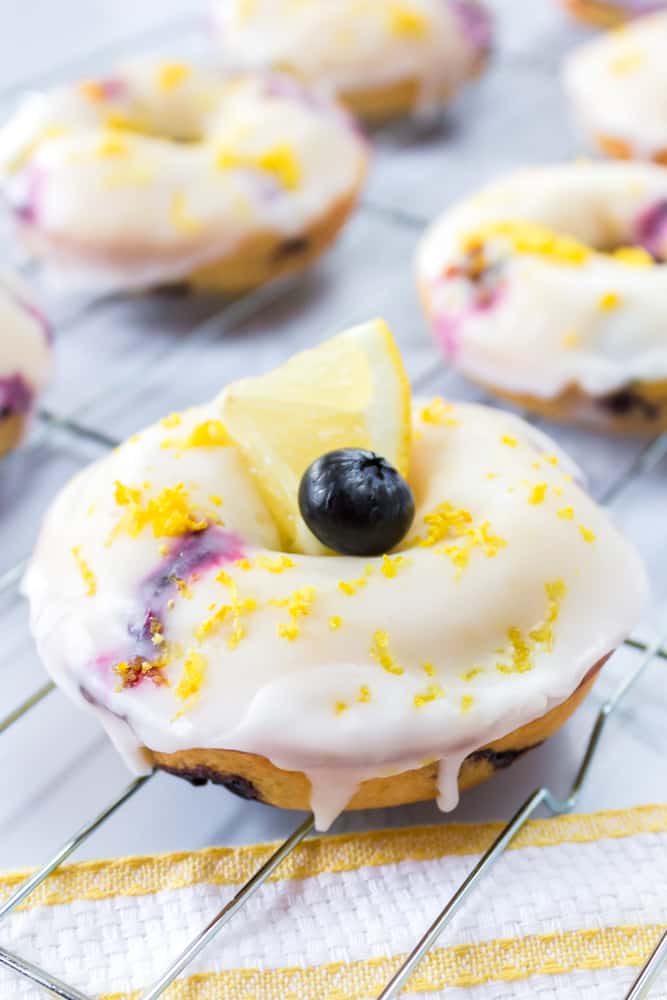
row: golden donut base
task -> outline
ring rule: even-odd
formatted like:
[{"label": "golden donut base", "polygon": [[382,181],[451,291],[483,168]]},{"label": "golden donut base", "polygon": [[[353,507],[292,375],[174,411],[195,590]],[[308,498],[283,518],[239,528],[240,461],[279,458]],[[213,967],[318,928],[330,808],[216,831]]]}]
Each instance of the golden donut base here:
[{"label": "golden donut base", "polygon": [[305,269],[330,246],[355,206],[362,182],[361,177],[356,187],[344,197],[338,200],[315,224],[298,236],[288,237],[283,233],[267,230],[251,235],[225,257],[196,271],[184,280],[194,289],[232,294],[245,292],[271,281]]},{"label": "golden donut base", "polygon": [[[144,752],[154,766],[197,783],[208,781],[224,785],[244,797],[287,809],[308,810],[310,802],[310,782],[304,773],[280,769],[262,756],[229,750],[211,749],[193,749],[171,753],[152,751],[145,748]],[[608,656],[604,656],[588,673],[576,690],[563,702],[539,718],[484,746],[464,760],[459,773],[459,789],[464,790],[489,779],[498,769],[507,767],[516,757],[540,744],[554,734],[565,723],[586,697]],[[354,810],[402,805],[437,798],[438,764],[433,762],[420,768],[362,782],[346,808]]]},{"label": "golden donut base", "polygon": [[[354,185],[307,228],[290,236],[274,230],[257,230],[216,260],[192,272],[165,282],[153,282],[154,286],[176,286],[234,295],[248,291],[273,280],[305,269],[332,243],[353,209],[360,193],[366,170],[364,165],[360,171]],[[166,251],[150,243],[118,246],[106,251],[90,242],[73,244],[50,242],[38,233],[32,233],[28,245],[36,256],[61,255],[73,257],[100,269],[135,266],[139,273],[147,261],[169,264],[173,261],[177,272],[179,259],[196,256],[202,249],[195,236],[191,243]]]},{"label": "golden donut base", "polygon": [[[628,160],[637,158],[632,148],[626,141],[602,134],[595,135],[595,140],[599,148],[607,155],[617,159]],[[667,165],[667,148],[654,153],[650,158],[653,162],[663,165]]]},{"label": "golden donut base", "polygon": [[604,0],[560,0],[562,6],[574,17],[581,22],[603,28],[613,28],[623,23],[632,17],[631,13],[625,12],[618,6],[605,3]]},{"label": "golden donut base", "polygon": [[[522,408],[554,422],[578,425],[612,432],[622,435],[651,435],[667,430],[667,381],[636,381],[624,387],[616,393],[607,398],[593,397],[576,385],[569,386],[555,398],[544,398],[525,393],[510,392],[489,382],[474,378],[466,374],[466,378],[487,392]],[[425,283],[419,281],[418,293],[427,318],[432,322],[433,316]],[[628,406],[614,405],[613,399],[626,395]]]},{"label": "golden donut base", "polygon": [[[367,88],[338,92],[337,98],[352,114],[370,123],[377,123],[409,115],[418,110],[421,86],[419,79],[413,78],[406,78],[385,84]],[[440,108],[446,107],[458,91],[459,87],[443,86],[433,97],[433,103]],[[480,76],[489,60],[487,54],[481,53],[466,80],[471,81]],[[288,64],[282,63],[275,68],[281,71],[299,77],[299,71]]]},{"label": "golden donut base", "polygon": [[26,418],[20,414],[12,414],[0,420],[0,458],[17,447],[20,443],[24,434],[26,422]]},{"label": "golden donut base", "polygon": [[[371,123],[378,123],[418,112],[421,86],[418,79],[408,78],[373,88],[362,89],[340,93],[338,97],[353,114]],[[433,97],[433,104],[442,109],[450,103],[460,88],[447,86],[440,89]],[[470,82],[479,77],[485,68],[488,61],[487,54],[481,53],[465,82]]]},{"label": "golden donut base", "polygon": [[612,432],[622,435],[640,435],[657,434],[667,429],[667,382],[638,382],[614,395],[622,400],[625,394],[628,404],[620,409],[612,404],[613,396],[607,397],[607,404],[603,399],[590,396],[577,386],[571,386],[551,400],[526,394],[511,393],[491,384],[472,380],[490,393],[554,422],[574,424]]}]

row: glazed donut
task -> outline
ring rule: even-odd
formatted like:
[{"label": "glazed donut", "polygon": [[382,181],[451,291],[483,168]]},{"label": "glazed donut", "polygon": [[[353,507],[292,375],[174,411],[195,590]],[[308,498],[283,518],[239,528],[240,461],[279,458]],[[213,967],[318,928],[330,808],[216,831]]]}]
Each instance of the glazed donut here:
[{"label": "glazed donut", "polygon": [[667,9],[667,0],[561,0],[562,6],[577,19],[584,22],[605,28],[617,26],[631,19]]},{"label": "glazed donut", "polygon": [[577,117],[586,131],[603,151],[612,156],[623,159],[638,158],[667,164],[667,67],[665,63],[667,48],[667,9],[663,13],[642,19],[623,29],[586,43],[568,57],[565,66],[565,85]]},{"label": "glazed donut", "polygon": [[367,157],[366,145],[344,112],[332,103],[307,93],[294,79],[253,75],[224,77],[183,63],[145,62],[108,76],[28,98],[0,133],[0,181],[6,201],[28,246],[52,265],[106,287],[133,288],[183,282],[230,292],[241,291],[305,266],[331,242],[352,209],[364,177]]},{"label": "glazed donut", "polygon": [[51,363],[50,331],[42,315],[30,299],[30,293],[15,276],[3,275],[0,279],[0,404],[0,457],[17,446],[22,438],[38,392],[44,387],[50,371]]},{"label": "glazed donut", "polygon": [[397,549],[376,557],[284,551],[277,522],[259,491],[242,449],[222,423],[232,386],[216,399],[150,427],[70,481],[49,511],[26,579],[34,635],[47,670],[73,699],[95,712],[129,763],[139,774],[156,765],[198,783],[211,779],[243,795],[281,806],[314,809],[319,827],[326,828],[340,811],[436,798],[443,809],[454,808],[460,788],[481,780],[554,732],[585,696],[605,658],[636,623],[647,584],[638,555],[575,480],[576,470],[550,440],[517,417],[491,408],[414,400],[408,477],[415,499],[415,520]]},{"label": "glazed donut", "polygon": [[477,0],[320,0],[296,4],[289,0],[215,0],[214,19],[226,57],[246,68],[266,68],[286,70],[337,95],[355,113],[369,119],[383,119],[416,111],[429,111],[443,107],[466,82],[483,70],[490,48],[492,32],[490,15]]},{"label": "glazed donut", "polygon": [[667,276],[661,263],[667,256],[667,171],[657,165],[579,164],[526,169],[503,179],[445,212],[426,232],[417,255],[418,282],[424,307],[439,343],[461,373],[506,398],[554,419],[574,420],[624,432],[654,432],[667,427]]}]

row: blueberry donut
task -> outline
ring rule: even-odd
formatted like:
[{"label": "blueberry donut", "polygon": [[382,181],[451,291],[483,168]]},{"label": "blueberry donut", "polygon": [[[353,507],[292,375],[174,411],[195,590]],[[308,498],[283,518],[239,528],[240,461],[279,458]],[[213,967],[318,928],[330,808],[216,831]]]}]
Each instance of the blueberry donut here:
[{"label": "blueberry donut", "polygon": [[667,0],[561,0],[562,5],[578,20],[604,28],[613,27],[623,23],[630,19],[667,9]]},{"label": "blueberry donut", "polygon": [[234,62],[246,68],[266,68],[286,70],[339,96],[354,113],[370,119],[385,119],[415,111],[428,111],[443,107],[462,86],[481,71],[489,54],[492,32],[490,15],[478,0],[311,0],[296,4],[288,0],[214,0],[214,19],[224,52]]},{"label": "blueberry donut", "polygon": [[667,71],[664,63],[667,50],[667,7],[663,13],[641,19],[621,31],[615,31],[586,43],[568,57],[565,66],[565,85],[576,116],[593,141],[607,154],[617,158],[650,160],[667,165]]},{"label": "blueberry donut", "polygon": [[327,99],[315,97],[290,77],[247,75],[222,76],[183,63],[143,62],[108,76],[29,97],[0,132],[0,182],[7,205],[28,247],[54,267],[99,286],[133,288],[184,282],[227,292],[238,292],[304,267],[331,243],[353,207],[366,171],[367,146],[343,111]]},{"label": "blueberry donut", "polygon": [[667,275],[663,263],[667,255],[667,172],[661,166],[583,163],[526,169],[508,176],[445,212],[426,232],[417,255],[418,282],[427,317],[443,350],[462,373],[501,396],[553,419],[573,420],[623,432],[657,432],[667,427]]},{"label": "blueberry donut", "polygon": [[412,401],[400,356],[384,324],[375,321],[297,356],[277,371],[230,385],[212,402],[165,418],[77,476],[60,494],[46,518],[26,581],[33,631],[45,666],[65,692],[97,716],[133,769],[142,774],[155,766],[202,784],[210,779],[246,797],[284,807],[314,809],[319,828],[326,828],[342,809],[393,805],[434,798],[445,811],[455,807],[459,789],[478,783],[551,735],[585,697],[605,659],[637,622],[647,586],[639,556],[577,482],[577,471],[549,439],[515,416],[492,408],[424,399]]},{"label": "blueberry donut", "polygon": [[45,320],[35,305],[30,300],[30,294],[16,278],[5,275],[0,278],[0,457],[18,445],[22,437],[37,395],[46,383],[51,365],[50,333]]}]

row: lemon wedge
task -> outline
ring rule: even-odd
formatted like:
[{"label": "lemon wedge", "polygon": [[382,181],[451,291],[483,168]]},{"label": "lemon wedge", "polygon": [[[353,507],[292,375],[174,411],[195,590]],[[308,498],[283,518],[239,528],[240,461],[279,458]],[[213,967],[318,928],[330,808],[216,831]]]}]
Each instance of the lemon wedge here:
[{"label": "lemon wedge", "polygon": [[229,386],[221,398],[223,420],[279,527],[283,546],[288,551],[318,554],[326,551],[303,522],[298,505],[298,490],[303,473],[316,458],[331,450],[347,447],[367,448],[381,455],[403,475],[407,477],[410,445],[411,409],[410,386],[397,345],[385,321],[377,319],[348,330],[310,350],[298,354],[269,374],[242,380]]}]

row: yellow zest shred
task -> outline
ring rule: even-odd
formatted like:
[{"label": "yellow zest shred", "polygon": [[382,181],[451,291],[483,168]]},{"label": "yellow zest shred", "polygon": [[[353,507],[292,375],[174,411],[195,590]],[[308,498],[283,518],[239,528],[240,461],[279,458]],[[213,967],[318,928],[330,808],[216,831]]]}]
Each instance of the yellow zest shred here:
[{"label": "yellow zest shred", "polygon": [[278,179],[284,188],[291,190],[298,188],[301,181],[301,167],[289,145],[283,143],[276,146],[262,154],[257,160],[257,165],[263,170],[271,174]]},{"label": "yellow zest shred", "polygon": [[255,156],[238,153],[231,149],[225,148],[219,149],[216,156],[216,163],[219,169],[224,170],[239,168],[248,168],[262,170],[270,174],[287,190],[294,190],[298,188],[301,182],[302,172],[300,164],[292,148],[287,143],[280,143]]},{"label": "yellow zest shred", "polygon": [[287,569],[294,567],[294,562],[289,556],[281,555],[274,557],[263,555],[258,555],[255,560],[255,565],[259,568],[274,574],[281,574]]},{"label": "yellow zest shred", "polygon": [[459,422],[451,416],[455,409],[454,404],[448,403],[441,397],[436,397],[422,409],[420,415],[422,422],[433,425],[450,426],[457,426]]},{"label": "yellow zest shred", "polygon": [[346,702],[341,701],[337,701],[334,706],[334,710],[336,715],[340,715],[344,713],[344,712],[348,710],[349,706]]},{"label": "yellow zest shred", "polygon": [[574,517],[574,510],[572,506],[567,506],[558,510],[557,514],[559,518],[566,520],[572,520]]},{"label": "yellow zest shred", "polygon": [[230,447],[233,443],[223,423],[219,420],[212,419],[203,422],[195,426],[186,438],[166,438],[161,443],[161,448],[166,449],[173,448],[182,451],[195,448],[206,447]]},{"label": "yellow zest shred", "polygon": [[189,650],[186,656],[182,673],[175,691],[176,697],[183,701],[190,701],[198,695],[206,677],[207,660],[198,650]]},{"label": "yellow zest shred", "polygon": [[475,700],[473,696],[469,695],[464,695],[461,699],[461,710],[462,714],[467,714],[471,709],[473,705]]},{"label": "yellow zest shred", "polygon": [[422,666],[422,670],[428,677],[432,677],[436,675],[436,670],[434,666],[431,662],[425,662]]},{"label": "yellow zest shred", "polygon": [[581,342],[581,336],[576,330],[569,330],[564,332],[561,338],[561,343],[564,348],[576,348]]},{"label": "yellow zest shred", "polygon": [[400,675],[404,673],[404,668],[397,663],[389,650],[389,635],[387,631],[383,630],[376,630],[373,635],[373,640],[370,652],[371,657],[381,664],[383,669],[389,673],[396,675]]},{"label": "yellow zest shred", "polygon": [[447,556],[456,568],[458,578],[468,564],[473,550],[479,548],[487,558],[495,557],[499,551],[507,546],[506,540],[493,534],[489,521],[482,522],[479,526],[474,524],[472,514],[464,508],[458,508],[447,502],[443,502],[432,512],[424,516],[424,521],[428,529],[427,537],[416,540],[421,547],[433,547],[445,540],[453,538],[461,540],[457,543],[446,545],[437,551]]},{"label": "yellow zest shred", "polygon": [[638,267],[643,268],[655,266],[655,261],[651,254],[642,247],[638,246],[618,247],[611,255],[617,260],[626,265],[632,267]]},{"label": "yellow zest shred", "polygon": [[353,596],[362,588],[366,586],[368,581],[368,577],[372,574],[372,567],[367,567],[365,574],[357,579],[350,581],[338,581],[338,587],[340,591],[348,596]]},{"label": "yellow zest shred", "polygon": [[610,290],[599,297],[598,306],[602,311],[612,311],[618,308],[621,302],[619,294]]},{"label": "yellow zest shred", "polygon": [[277,607],[286,608],[290,619],[289,623],[279,623],[277,627],[278,637],[294,641],[301,633],[299,619],[306,617],[311,613],[313,603],[316,597],[316,587],[308,586],[295,590],[288,598],[278,599],[272,599],[269,603]]},{"label": "yellow zest shred", "polygon": [[206,619],[200,623],[195,632],[197,638],[201,641],[214,634],[221,627],[228,622],[232,626],[227,637],[227,647],[231,650],[235,649],[246,635],[246,628],[241,619],[257,609],[257,603],[254,597],[241,597],[236,582],[226,571],[222,570],[216,576],[216,581],[222,583],[230,592],[229,602],[219,606],[213,604],[209,609],[213,613]]},{"label": "yellow zest shred", "polygon": [[441,685],[437,684],[432,684],[427,686],[425,690],[415,695],[413,699],[414,708],[419,708],[428,703],[441,699],[445,697],[445,692]]},{"label": "yellow zest shred", "polygon": [[507,239],[515,252],[519,254],[543,256],[558,264],[580,266],[584,264],[595,251],[571,237],[556,232],[546,227],[528,222],[507,220],[491,222],[479,228],[464,239],[463,247],[465,251],[476,250],[488,240],[498,237]]},{"label": "yellow zest shred", "polygon": [[79,545],[71,548],[71,553],[75,561],[86,587],[86,595],[90,597],[95,596],[97,589],[97,584],[95,575],[87,562],[81,554]]},{"label": "yellow zest shred", "polygon": [[101,138],[96,148],[96,153],[99,157],[106,158],[124,157],[129,153],[129,147],[127,142],[122,136],[110,134]]},{"label": "yellow zest shred", "polygon": [[390,557],[385,554],[382,558],[381,569],[381,573],[388,578],[395,578],[401,568],[405,568],[411,561],[400,555],[394,557]]},{"label": "yellow zest shred", "polygon": [[107,129],[120,132],[129,132],[141,135],[147,134],[147,130],[145,124],[137,119],[133,119],[119,112],[113,111],[106,115],[104,124]]},{"label": "yellow zest shred", "polygon": [[540,648],[551,653],[554,643],[553,626],[559,616],[561,606],[567,592],[566,586],[562,578],[545,584],[545,591],[547,598],[547,610],[544,619],[530,630],[526,636],[517,626],[510,627],[507,634],[509,642],[509,654],[511,662],[498,662],[495,667],[499,672],[507,674],[528,672],[534,668],[534,654]]},{"label": "yellow zest shred", "polygon": [[590,529],[583,525],[579,525],[579,530],[581,535],[585,542],[589,544],[593,544],[596,540],[596,536],[594,532]]},{"label": "yellow zest shred", "polygon": [[157,77],[158,85],[163,91],[170,91],[175,89],[181,85],[191,74],[191,69],[187,64],[174,62],[164,64],[159,68]]},{"label": "yellow zest shred", "polygon": [[428,20],[421,14],[398,3],[393,3],[388,10],[390,29],[392,33],[400,37],[422,38],[428,33]]},{"label": "yellow zest shred", "polygon": [[335,631],[341,628],[343,623],[343,619],[339,616],[330,616],[328,623],[330,631]]},{"label": "yellow zest shred", "polygon": [[460,675],[462,681],[463,680],[466,683],[470,683],[478,676],[484,673],[484,668],[479,666],[475,666],[464,672]]},{"label": "yellow zest shred", "polygon": [[167,429],[172,429],[182,424],[182,415],[178,412],[173,412],[160,420],[160,424]]},{"label": "yellow zest shred", "polygon": [[518,442],[517,438],[513,436],[508,434],[504,434],[501,438],[501,443],[509,447],[514,448],[518,447]]},{"label": "yellow zest shred", "polygon": [[191,532],[204,531],[208,526],[210,521],[192,511],[188,505],[188,494],[182,482],[173,487],[167,487],[154,497],[145,499],[140,488],[129,487],[116,480],[115,487],[115,501],[118,506],[126,508],[110,536],[109,543],[124,532],[133,537],[137,537],[147,527],[151,528],[155,537],[174,537]]},{"label": "yellow zest shred", "polygon": [[548,488],[548,484],[544,482],[533,486],[528,499],[529,504],[534,505],[539,505],[544,502]]},{"label": "yellow zest shred", "polygon": [[120,689],[130,688],[138,684],[142,678],[147,677],[157,686],[168,686],[169,682],[161,671],[168,665],[168,659],[165,655],[152,662],[137,656],[128,661],[122,661],[114,665],[113,670],[120,678]]},{"label": "yellow zest shred", "polygon": [[369,703],[371,700],[371,693],[370,688],[366,685],[362,685],[359,690],[358,702],[363,703]]}]

